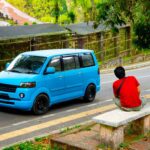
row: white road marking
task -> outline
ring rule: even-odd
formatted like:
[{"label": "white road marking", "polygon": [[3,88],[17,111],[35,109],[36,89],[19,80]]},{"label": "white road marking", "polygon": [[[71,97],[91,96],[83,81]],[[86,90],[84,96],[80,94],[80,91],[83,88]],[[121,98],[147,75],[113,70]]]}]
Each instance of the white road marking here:
[{"label": "white road marking", "polygon": [[27,123],[29,121],[23,121],[21,122],[20,122],[12,124],[14,126],[15,126]]},{"label": "white road marking", "polygon": [[138,79],[150,77],[150,75],[145,75],[147,76],[141,76],[137,77]]},{"label": "white road marking", "polygon": [[46,118],[55,116],[57,114],[51,114],[49,115],[45,115],[40,118]]},{"label": "white road marking", "polygon": [[143,91],[150,92],[150,89],[148,89],[146,90]]},{"label": "white road marking", "polygon": [[84,107],[91,107],[97,105],[97,103],[93,103],[95,104],[91,104]]},{"label": "white road marking", "polygon": [[98,102],[99,105],[104,104],[107,102],[112,102],[113,100],[114,99],[110,99],[106,100],[102,102]]},{"label": "white road marking", "polygon": [[86,107],[91,107],[97,105],[105,104],[106,102],[110,102],[114,100],[112,99],[107,99],[109,100],[105,100],[101,102],[99,102],[85,106]]},{"label": "white road marking", "polygon": [[70,109],[66,111],[64,112],[72,112],[78,110],[76,109]]}]

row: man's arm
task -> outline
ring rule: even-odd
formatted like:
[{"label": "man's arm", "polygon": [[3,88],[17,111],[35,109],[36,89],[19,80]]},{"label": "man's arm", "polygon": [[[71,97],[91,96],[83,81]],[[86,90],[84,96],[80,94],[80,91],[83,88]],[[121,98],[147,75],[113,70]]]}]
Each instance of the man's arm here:
[{"label": "man's arm", "polygon": [[113,92],[115,99],[116,97],[116,90],[114,82],[113,84]]},{"label": "man's arm", "polygon": [[140,84],[137,88],[139,94],[140,96],[141,91],[140,86]]},{"label": "man's arm", "polygon": [[140,86],[140,85],[139,81],[133,76],[134,81],[137,88],[137,90],[140,96],[141,91]]}]

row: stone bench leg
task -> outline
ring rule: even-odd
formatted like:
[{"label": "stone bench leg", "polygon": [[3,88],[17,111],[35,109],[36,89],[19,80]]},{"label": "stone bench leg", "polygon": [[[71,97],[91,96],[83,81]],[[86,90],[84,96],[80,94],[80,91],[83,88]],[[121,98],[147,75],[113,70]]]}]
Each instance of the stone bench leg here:
[{"label": "stone bench leg", "polygon": [[121,126],[116,128],[105,125],[100,124],[100,143],[103,144],[104,144],[109,147],[113,149],[114,150],[116,150],[119,146],[124,140],[124,126]]},{"label": "stone bench leg", "polygon": [[134,121],[135,122],[133,122],[131,127],[134,132],[138,134],[147,134],[150,130],[150,115],[148,115],[144,117]]}]

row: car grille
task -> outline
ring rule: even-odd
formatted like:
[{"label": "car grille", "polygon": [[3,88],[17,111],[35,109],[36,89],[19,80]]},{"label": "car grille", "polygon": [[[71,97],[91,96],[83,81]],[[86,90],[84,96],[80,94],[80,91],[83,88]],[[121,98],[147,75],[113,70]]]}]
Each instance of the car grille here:
[{"label": "car grille", "polygon": [[18,86],[13,85],[3,84],[0,83],[0,91],[11,92],[16,92],[16,90]]}]

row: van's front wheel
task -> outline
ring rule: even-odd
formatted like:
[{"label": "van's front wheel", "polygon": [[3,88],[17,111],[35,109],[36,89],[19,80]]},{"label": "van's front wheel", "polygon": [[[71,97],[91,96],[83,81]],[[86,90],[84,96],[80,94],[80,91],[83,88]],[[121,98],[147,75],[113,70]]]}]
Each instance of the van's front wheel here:
[{"label": "van's front wheel", "polygon": [[96,88],[94,84],[89,84],[91,85],[87,85],[89,86],[87,87],[85,92],[84,99],[86,102],[90,102],[94,101],[96,94]]},{"label": "van's front wheel", "polygon": [[39,94],[41,95],[38,95],[33,105],[33,106],[32,110],[34,114],[39,115],[45,114],[48,110],[49,108],[49,100],[47,96],[43,94]]}]

